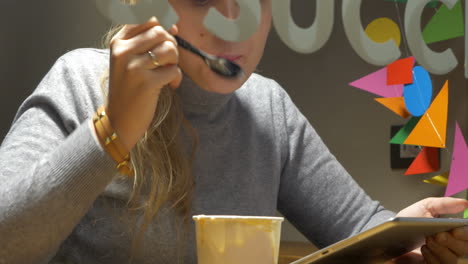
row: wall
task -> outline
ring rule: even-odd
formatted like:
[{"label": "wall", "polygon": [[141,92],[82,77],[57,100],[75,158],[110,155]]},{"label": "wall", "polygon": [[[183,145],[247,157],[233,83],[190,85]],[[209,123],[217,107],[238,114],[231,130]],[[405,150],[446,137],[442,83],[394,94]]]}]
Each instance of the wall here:
[{"label": "wall", "polygon": [[[397,211],[419,200],[429,196],[440,196],[444,194],[444,188],[423,183],[422,180],[435,174],[404,176],[404,170],[391,170],[390,165],[390,125],[404,125],[407,121],[397,116],[373,100],[377,96],[352,87],[347,84],[382,67],[373,66],[365,62],[355,53],[345,35],[341,15],[341,1],[336,1],[334,30],[330,39],[322,49],[312,54],[299,54],[292,51],[281,42],[275,31],[272,33],[259,69],[260,73],[275,79],[288,91],[294,101],[309,120],[333,153],[349,172],[371,197],[380,201],[389,209]],[[449,115],[447,137],[447,149],[442,149],[441,172],[449,170],[453,139],[454,123],[457,119],[466,136],[467,129],[467,83],[463,75],[464,38],[460,38],[437,44],[431,44],[431,48],[441,52],[449,47],[453,49],[461,65],[453,72],[444,76],[431,76],[434,81],[434,97],[438,92],[447,78],[450,82],[449,99]],[[363,26],[380,17],[388,17],[399,23],[398,13],[403,21],[405,5],[373,0],[364,0],[361,9]],[[299,25],[305,27],[313,22],[315,11],[315,1],[292,1],[292,10],[294,18]],[[282,239],[291,240],[302,240],[305,239],[287,224]],[[422,25],[436,12],[433,8],[426,8]],[[404,57],[408,56],[409,52],[403,45],[401,50]]]},{"label": "wall", "polygon": [[75,48],[99,45],[101,37],[109,26],[108,22],[98,14],[94,7],[94,1],[52,0],[35,1],[19,0],[1,0],[0,8],[0,80],[2,95],[0,99],[1,110],[0,115],[0,140],[7,132],[17,108],[26,96],[30,94],[60,55]]},{"label": "wall", "polygon": [[[293,52],[280,41],[273,29],[258,72],[279,81],[290,94],[293,100],[307,117],[332,151],[361,186],[374,198],[379,200],[387,207],[393,210],[398,210],[425,197],[443,195],[443,188],[422,183],[422,179],[431,175],[403,176],[404,170],[390,170],[389,148],[390,126],[396,124],[404,124],[405,120],[398,117],[373,100],[373,95],[351,87],[346,84],[380,68],[368,64],[358,57],[351,47],[343,31],[341,16],[341,1],[336,1],[335,20],[334,30],[330,40],[319,52],[306,55]],[[50,0],[35,1],[15,0],[3,0],[0,4],[0,79],[2,95],[0,99],[0,140],[8,130],[15,112],[21,102],[34,88],[59,56],[65,52],[75,48],[99,45],[101,36],[107,29],[110,24],[95,11],[92,1]],[[461,66],[457,70],[445,76],[434,77],[434,95],[438,92],[446,78],[450,80],[450,102],[447,141],[448,148],[442,151],[442,172],[449,169],[452,145],[454,121],[458,120],[464,133],[468,132],[466,81],[463,76],[463,70]],[[362,7],[362,19],[364,25],[381,16],[387,16],[399,22],[398,13],[403,17],[404,5],[400,5],[398,12],[395,4],[383,1],[365,0]],[[307,26],[311,24],[315,15],[315,1],[304,1],[294,0],[292,4],[294,17],[300,25]],[[463,38],[439,44],[434,48],[441,50],[452,47],[463,65]],[[305,240],[291,225],[285,223],[283,235],[284,240]],[[425,13],[428,18],[434,13],[434,9],[428,9]],[[407,49],[402,48],[402,54],[408,55]]]}]

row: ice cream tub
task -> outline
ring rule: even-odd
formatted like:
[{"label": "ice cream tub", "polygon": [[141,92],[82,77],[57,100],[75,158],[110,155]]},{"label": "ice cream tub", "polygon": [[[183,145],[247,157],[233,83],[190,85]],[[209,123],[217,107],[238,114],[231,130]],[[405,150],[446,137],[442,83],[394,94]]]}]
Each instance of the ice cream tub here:
[{"label": "ice cream tub", "polygon": [[281,217],[247,216],[223,215],[197,215],[192,217],[195,222],[198,260],[198,264],[217,264],[221,263],[226,264],[277,264],[278,260],[281,228],[281,224],[285,218]]}]

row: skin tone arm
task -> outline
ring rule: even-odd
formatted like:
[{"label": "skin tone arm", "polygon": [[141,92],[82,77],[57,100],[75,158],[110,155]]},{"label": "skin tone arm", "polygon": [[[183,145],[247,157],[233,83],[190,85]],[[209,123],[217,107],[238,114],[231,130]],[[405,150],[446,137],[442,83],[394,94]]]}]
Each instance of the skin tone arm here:
[{"label": "skin tone arm", "polygon": [[[106,110],[111,123],[127,150],[131,150],[148,128],[153,118],[157,105],[160,91],[166,84],[175,89],[181,83],[182,74],[178,64],[179,57],[176,42],[172,35],[177,33],[176,25],[168,33],[158,22],[154,17],[142,25],[125,25],[113,38],[111,42],[108,104]],[[161,66],[156,67],[147,51],[152,51]]]}]

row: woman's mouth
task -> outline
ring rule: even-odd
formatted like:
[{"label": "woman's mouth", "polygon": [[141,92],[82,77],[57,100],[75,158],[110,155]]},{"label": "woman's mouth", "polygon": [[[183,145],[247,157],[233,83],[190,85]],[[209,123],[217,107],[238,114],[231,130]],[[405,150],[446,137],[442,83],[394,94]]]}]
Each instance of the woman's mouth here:
[{"label": "woman's mouth", "polygon": [[218,57],[224,58],[232,62],[236,62],[243,56],[239,55],[230,55],[220,54],[222,55],[218,55]]}]

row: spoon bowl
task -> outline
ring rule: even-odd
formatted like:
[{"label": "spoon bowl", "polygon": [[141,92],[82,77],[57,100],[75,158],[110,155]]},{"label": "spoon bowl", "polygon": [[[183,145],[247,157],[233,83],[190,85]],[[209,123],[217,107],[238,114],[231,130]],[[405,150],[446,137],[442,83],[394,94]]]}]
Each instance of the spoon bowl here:
[{"label": "spoon bowl", "polygon": [[198,49],[182,38],[176,35],[175,34],[175,38],[179,46],[201,57],[210,68],[214,72],[226,78],[237,78],[243,75],[243,71],[239,65],[225,58],[224,58],[209,54]]}]

